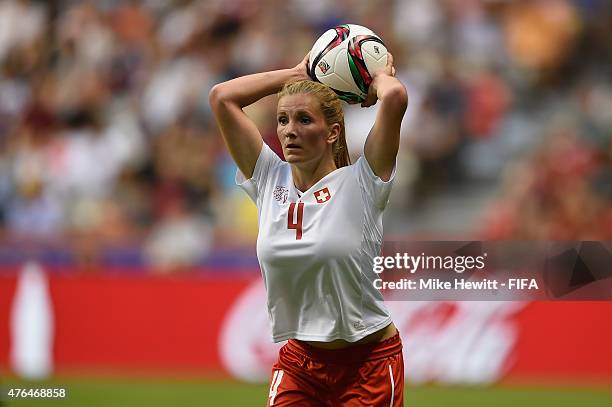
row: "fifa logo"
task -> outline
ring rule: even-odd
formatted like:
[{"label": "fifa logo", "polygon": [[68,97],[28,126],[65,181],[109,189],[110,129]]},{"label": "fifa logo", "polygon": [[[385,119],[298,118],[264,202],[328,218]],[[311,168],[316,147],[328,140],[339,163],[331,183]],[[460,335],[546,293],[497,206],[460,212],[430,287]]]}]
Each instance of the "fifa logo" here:
[{"label": "fifa logo", "polygon": [[321,70],[324,75],[328,70],[329,70],[330,66],[325,60],[321,60],[318,64],[319,69]]}]

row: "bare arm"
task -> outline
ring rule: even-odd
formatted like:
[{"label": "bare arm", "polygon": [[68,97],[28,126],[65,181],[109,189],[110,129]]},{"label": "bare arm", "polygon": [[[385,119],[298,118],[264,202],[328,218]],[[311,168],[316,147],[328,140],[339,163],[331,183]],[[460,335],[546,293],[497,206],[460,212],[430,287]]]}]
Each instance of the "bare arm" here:
[{"label": "bare arm", "polygon": [[249,179],[252,175],[261,150],[263,141],[259,131],[251,119],[244,113],[243,108],[266,96],[276,93],[288,82],[297,80],[308,79],[307,70],[307,55],[302,62],[293,68],[259,73],[241,77],[215,85],[210,92],[209,101],[219,128],[230,153],[242,173]]},{"label": "bare arm", "polygon": [[395,69],[393,65],[393,57],[389,53],[387,66],[374,74],[373,81],[370,86],[368,97],[362,106],[366,107],[375,104],[379,99],[381,104],[374,124],[366,140],[364,154],[374,173],[384,181],[388,181],[391,177],[399,147],[400,131],[401,122],[407,107],[408,97],[405,87],[395,76]]}]

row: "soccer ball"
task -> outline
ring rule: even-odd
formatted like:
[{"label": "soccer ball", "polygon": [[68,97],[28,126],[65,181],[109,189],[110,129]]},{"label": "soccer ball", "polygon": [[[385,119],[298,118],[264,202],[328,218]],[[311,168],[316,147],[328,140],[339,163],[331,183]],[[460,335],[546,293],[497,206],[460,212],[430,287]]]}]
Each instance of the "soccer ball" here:
[{"label": "soccer ball", "polygon": [[351,103],[360,103],[364,101],[367,95],[369,86],[372,81],[371,73],[386,66],[387,60],[387,50],[381,38],[368,28],[353,24],[343,24],[327,31],[320,36],[311,49],[308,68],[310,77],[314,80],[322,83],[332,88],[342,100]]}]

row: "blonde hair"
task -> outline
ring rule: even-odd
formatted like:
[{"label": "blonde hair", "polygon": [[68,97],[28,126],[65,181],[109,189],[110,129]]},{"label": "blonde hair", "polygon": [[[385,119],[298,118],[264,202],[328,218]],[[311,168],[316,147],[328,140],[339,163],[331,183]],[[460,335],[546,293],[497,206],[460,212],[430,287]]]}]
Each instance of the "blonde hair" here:
[{"label": "blonde hair", "polygon": [[319,101],[319,105],[328,125],[330,126],[337,122],[340,126],[340,133],[337,139],[332,146],[332,150],[333,158],[337,168],[340,168],[351,164],[346,141],[344,118],[344,114],[340,99],[332,89],[325,85],[320,83],[308,80],[287,83],[278,94],[279,98],[290,95],[303,94],[313,95]]}]

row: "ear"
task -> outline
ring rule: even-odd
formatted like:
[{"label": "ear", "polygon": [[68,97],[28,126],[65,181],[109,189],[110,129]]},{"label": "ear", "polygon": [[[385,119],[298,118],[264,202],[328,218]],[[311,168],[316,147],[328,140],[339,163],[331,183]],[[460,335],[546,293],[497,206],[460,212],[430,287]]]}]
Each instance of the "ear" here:
[{"label": "ear", "polygon": [[326,140],[328,144],[332,144],[337,141],[340,135],[341,128],[339,123],[335,123],[331,125],[329,129],[330,131],[328,135]]}]

